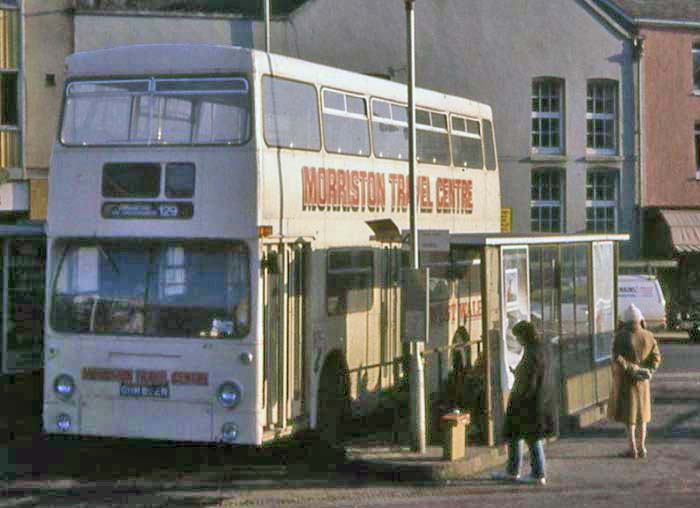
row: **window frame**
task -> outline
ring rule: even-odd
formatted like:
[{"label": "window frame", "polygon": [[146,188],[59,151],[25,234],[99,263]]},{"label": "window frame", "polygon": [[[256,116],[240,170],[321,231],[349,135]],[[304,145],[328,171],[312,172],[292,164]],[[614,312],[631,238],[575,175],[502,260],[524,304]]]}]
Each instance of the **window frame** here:
[{"label": "window frame", "polygon": [[695,179],[700,181],[700,120],[694,122],[694,144],[695,154],[694,152],[695,160]]},{"label": "window frame", "polygon": [[20,108],[20,94],[19,71],[18,69],[7,68],[3,69],[0,69],[0,76],[2,79],[2,85],[4,85],[4,77],[10,75],[14,77],[14,87],[13,94],[15,123],[6,123],[2,122],[2,117],[4,117],[5,105],[5,94],[0,94],[0,98],[2,98],[2,102],[0,102],[0,130],[13,131],[19,131],[20,129],[21,117]]},{"label": "window frame", "polygon": [[[370,106],[368,99],[364,95],[330,87],[322,86],[319,91],[321,104],[320,111],[320,127],[322,135],[322,144],[324,152],[331,155],[350,156],[369,158],[373,153],[373,142],[371,133]],[[325,114],[357,120],[364,120],[366,123],[368,147],[368,152],[364,154],[348,152],[329,151],[326,142],[325,124],[324,117]],[[333,108],[327,108],[325,102],[325,92],[327,91],[343,95],[345,110],[340,110]],[[364,102],[366,115],[362,115],[348,111],[348,97],[352,97],[360,99]]]},{"label": "window frame", "polygon": [[[618,138],[620,130],[619,125],[619,82],[611,79],[589,79],[586,84],[587,91],[586,98],[586,153],[590,155],[617,155],[620,143]],[[595,124],[596,121],[601,121],[605,127],[609,122],[612,126],[612,132],[609,136],[612,140],[612,147],[599,147],[590,145],[590,138],[595,146],[596,134],[594,128],[592,131],[588,128],[591,123]],[[595,104],[597,97],[595,92],[591,96],[591,88],[602,90],[602,99],[603,103],[607,102],[606,92],[611,91],[612,97],[613,113],[595,113]],[[603,137],[608,137],[608,130],[604,129]],[[593,111],[589,111],[589,103],[593,104]]]},{"label": "window frame", "polygon": [[[531,171],[530,188],[530,228],[532,232],[564,232],[565,216],[565,191],[563,173],[561,169],[555,168],[539,168]],[[553,175],[557,176],[559,191],[559,199],[533,199],[533,190],[535,185],[534,181],[536,177],[541,178],[547,175],[547,182],[550,188],[545,193],[551,196],[554,187],[550,184]],[[559,209],[559,217],[557,229],[542,229],[543,220],[541,211],[545,209],[549,209],[551,214],[552,209]],[[548,188],[538,181],[538,193],[540,198],[545,192],[542,190]],[[540,211],[536,221],[539,226],[533,229],[534,218],[532,213],[536,210]],[[550,215],[549,224],[554,225]]]},{"label": "window frame", "polygon": [[[409,161],[408,146],[407,144],[407,155],[405,159],[400,157],[392,157],[381,155],[377,152],[375,137],[372,128],[372,124],[375,122],[396,127],[408,129],[408,118],[406,122],[393,119],[393,110],[390,106],[396,106],[408,110],[408,105],[395,101],[378,97],[370,97],[370,135],[372,147],[372,156],[378,159],[401,161]],[[389,105],[392,118],[387,118],[379,116],[375,116],[374,111],[374,106],[375,102],[382,102]]]},{"label": "window frame", "polygon": [[[564,131],[565,111],[565,83],[563,79],[552,77],[538,77],[533,79],[531,83],[530,106],[531,111],[530,132],[530,145],[532,153],[547,155],[561,155],[565,153]],[[546,98],[550,101],[555,98],[558,100],[559,107],[557,112],[547,111],[541,111],[541,105],[538,112],[533,109],[533,102],[536,99],[540,105],[543,98],[542,91],[542,85],[546,84],[550,86],[550,93]],[[547,137],[551,140],[553,134],[558,134],[558,146],[543,146],[542,139],[544,131],[541,129],[542,120],[549,120],[551,125],[552,120],[558,120],[558,128],[555,132],[550,128],[546,133]],[[532,124],[537,121],[539,129],[536,131],[539,137],[539,142],[536,146],[534,142],[535,131]],[[557,95],[552,95],[551,91],[556,88]],[[535,96],[535,87],[538,86],[538,92]]]},{"label": "window frame", "polygon": [[[201,242],[194,239],[189,239],[177,241],[173,239],[157,239],[153,238],[142,241],[131,239],[124,242],[118,242],[114,239],[81,237],[76,239],[63,239],[56,245],[60,253],[52,280],[45,283],[50,287],[47,306],[49,329],[56,333],[75,336],[76,340],[81,340],[82,336],[97,337],[130,336],[145,339],[166,339],[171,336],[165,334],[139,333],[88,331],[80,331],[68,330],[57,326],[54,316],[56,304],[57,289],[64,268],[68,270],[67,277],[72,277],[73,266],[64,266],[71,261],[68,257],[72,250],[86,247],[105,248],[116,246],[128,248],[141,247],[152,258],[149,262],[149,268],[155,259],[154,254],[161,248],[170,246],[199,247],[206,245],[212,247],[217,247],[231,251],[238,250],[246,256],[246,266],[240,273],[245,275],[245,282],[248,293],[246,303],[246,328],[242,328],[237,334],[228,336],[225,340],[240,341],[250,336],[254,331],[252,305],[254,305],[252,279],[250,273],[250,268],[253,262],[253,252],[245,241],[240,239],[228,240],[212,239]],[[220,336],[216,338],[209,336],[183,334],[173,337],[177,340],[221,340]],[[144,305],[144,310],[153,306],[153,301],[145,300]],[[147,276],[160,280],[160,274],[148,272]],[[151,281],[146,279],[146,289]]]},{"label": "window frame", "polygon": [[[587,171],[586,180],[586,232],[597,232],[614,233],[618,231],[620,193],[619,186],[619,174],[616,170],[602,169],[593,169]],[[600,183],[596,183],[596,177],[612,178],[613,200],[599,200],[595,199],[597,189],[601,187]],[[595,215],[595,211],[600,208],[612,209],[613,213],[613,229],[610,230],[606,227],[599,229],[595,226],[600,223]],[[588,214],[588,210],[593,210],[593,218],[589,219]],[[589,199],[589,189],[591,190],[594,199]],[[607,224],[608,220],[604,219],[603,224]],[[589,224],[590,222],[593,226],[592,230]]]},{"label": "window frame", "polygon": [[[355,313],[371,311],[374,305],[375,267],[375,254],[373,249],[368,247],[341,247],[339,248],[329,248],[327,252],[326,259],[325,288],[324,297],[325,301],[326,313],[328,317],[346,316]],[[332,312],[329,303],[329,282],[332,272],[337,273],[365,273],[369,272],[369,281],[366,287],[361,288],[368,293],[367,305],[359,309],[349,310],[346,301],[346,307],[339,311]],[[338,253],[349,253],[352,255],[360,255],[368,253],[371,259],[369,267],[362,268],[354,267],[335,269],[331,269],[331,256]],[[347,288],[346,286],[345,291],[355,290],[360,288]]]},{"label": "window frame", "polygon": [[[458,168],[480,170],[484,170],[486,161],[484,145],[482,122],[482,118],[476,118],[454,113],[449,113],[448,121],[450,140],[450,147],[452,163],[453,167]],[[463,137],[473,139],[478,139],[481,149],[481,157],[482,163],[481,167],[474,167],[458,165],[454,159],[453,144],[451,137],[453,135],[457,137]],[[453,122],[455,118],[463,120],[465,123],[465,131],[455,130]],[[470,133],[468,127],[468,121],[476,122],[479,128],[479,134]]]},{"label": "window frame", "polygon": [[[96,148],[115,147],[121,148],[142,147],[229,147],[237,147],[244,146],[252,140],[256,129],[255,123],[254,92],[251,86],[251,75],[244,74],[198,75],[166,76],[156,75],[134,76],[124,76],[117,79],[113,76],[93,76],[67,80],[64,85],[59,123],[56,133],[57,142],[66,147]],[[120,143],[115,144],[102,143],[98,144],[66,143],[63,138],[63,128],[66,116],[66,109],[69,90],[72,85],[83,83],[103,84],[108,83],[148,82],[148,87],[144,96],[153,98],[160,97],[177,96],[178,92],[156,90],[156,81],[162,82],[185,81],[223,81],[237,79],[245,83],[245,93],[248,98],[248,128],[247,136],[238,143]],[[209,93],[213,95],[241,94],[241,91],[213,91],[207,92],[192,90],[187,95],[205,95]],[[154,101],[149,110],[149,121],[148,125],[149,137],[151,133],[154,112],[156,107]],[[101,95],[135,95],[128,92],[114,92]],[[134,129],[131,124],[129,130]]]},{"label": "window frame", "polygon": [[[416,114],[420,110],[421,112],[428,113],[430,121],[430,125],[422,123],[415,122],[416,136],[416,162],[422,164],[428,164],[432,165],[452,167],[451,139],[450,138],[449,112],[430,109],[416,106]],[[447,164],[442,164],[439,162],[424,160],[421,159],[418,152],[418,132],[419,130],[441,134],[445,134],[447,139]],[[433,116],[436,115],[445,116],[445,128],[437,127],[433,125]]]},{"label": "window frame", "polygon": [[700,95],[700,40],[694,40],[691,45],[691,54],[692,76],[692,89],[694,94]]}]

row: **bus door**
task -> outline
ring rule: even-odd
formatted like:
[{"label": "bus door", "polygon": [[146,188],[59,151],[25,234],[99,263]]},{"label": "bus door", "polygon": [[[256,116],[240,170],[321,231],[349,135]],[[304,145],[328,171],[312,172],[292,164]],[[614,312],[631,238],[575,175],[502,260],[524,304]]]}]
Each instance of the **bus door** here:
[{"label": "bus door", "polygon": [[396,383],[399,365],[395,360],[401,356],[400,344],[401,340],[401,317],[400,296],[402,251],[399,247],[386,247],[382,249],[381,264],[382,277],[381,282],[380,332],[381,340],[381,388],[387,388]]},{"label": "bus door", "polygon": [[304,384],[303,373],[304,351],[305,281],[305,261],[307,249],[304,243],[267,245],[264,247],[263,302],[263,325],[264,333],[263,356],[264,369],[263,378],[263,399],[267,430],[283,429],[303,415],[304,408],[303,404]]}]

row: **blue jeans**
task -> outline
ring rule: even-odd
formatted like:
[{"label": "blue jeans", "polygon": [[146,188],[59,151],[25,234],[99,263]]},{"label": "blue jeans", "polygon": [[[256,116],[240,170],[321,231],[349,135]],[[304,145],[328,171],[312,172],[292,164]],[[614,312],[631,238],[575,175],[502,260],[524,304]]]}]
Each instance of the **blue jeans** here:
[{"label": "blue jeans", "polygon": [[[527,441],[530,453],[531,469],[531,476],[535,478],[545,478],[545,465],[544,444],[542,439],[533,441]],[[523,449],[523,439],[515,438],[509,442],[508,451],[507,473],[514,475],[519,475],[522,461]]]}]

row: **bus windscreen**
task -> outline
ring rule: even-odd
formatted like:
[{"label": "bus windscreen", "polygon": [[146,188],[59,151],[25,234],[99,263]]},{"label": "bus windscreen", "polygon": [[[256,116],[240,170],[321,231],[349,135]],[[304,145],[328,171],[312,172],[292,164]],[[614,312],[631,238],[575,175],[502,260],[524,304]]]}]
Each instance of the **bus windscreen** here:
[{"label": "bus windscreen", "polygon": [[51,325],[59,332],[90,334],[119,334],[164,337],[223,338],[245,336],[249,330],[249,305],[250,291],[248,254],[246,246],[236,243],[207,242],[198,244],[186,243],[118,244],[103,243],[71,245],[67,247],[59,269],[52,297]]}]

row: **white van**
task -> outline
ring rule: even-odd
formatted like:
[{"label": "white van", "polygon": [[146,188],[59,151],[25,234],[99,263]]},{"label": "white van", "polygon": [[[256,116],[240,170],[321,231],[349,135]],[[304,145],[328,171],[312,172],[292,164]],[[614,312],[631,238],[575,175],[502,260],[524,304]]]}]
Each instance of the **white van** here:
[{"label": "white van", "polygon": [[647,275],[620,275],[618,278],[618,320],[623,320],[624,313],[630,304],[634,304],[643,313],[646,328],[652,330],[658,330],[667,328],[666,305],[666,301],[658,281],[655,276]]}]

